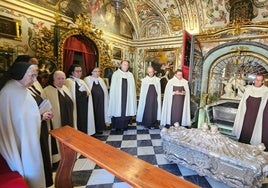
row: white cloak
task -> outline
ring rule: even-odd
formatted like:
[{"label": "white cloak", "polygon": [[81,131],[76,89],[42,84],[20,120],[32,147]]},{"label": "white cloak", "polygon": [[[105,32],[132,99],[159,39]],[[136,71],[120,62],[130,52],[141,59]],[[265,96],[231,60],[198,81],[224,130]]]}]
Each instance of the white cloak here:
[{"label": "white cloak", "polygon": [[13,80],[9,80],[0,92],[0,152],[7,162],[11,170],[20,172],[19,173],[24,177],[31,188],[42,188],[46,187],[43,163],[40,144],[41,117],[39,111],[39,109],[35,100],[31,95],[29,91],[17,81]]},{"label": "white cloak", "polygon": [[268,89],[266,86],[256,87],[252,85],[246,87],[244,94],[240,102],[235,120],[232,133],[234,134],[239,140],[242,129],[245,113],[247,109],[246,108],[246,101],[249,96],[256,97],[262,97],[261,102],[259,108],[259,112],[257,116],[252,135],[251,139],[250,144],[255,145],[260,144],[262,139],[262,130],[263,112],[268,99]]},{"label": "white cloak", "polygon": [[157,112],[157,120],[160,120],[161,114],[161,87],[160,78],[159,78],[155,76],[151,77],[147,76],[141,80],[141,86],[139,102],[138,107],[136,120],[139,122],[142,122],[144,112],[146,101],[147,93],[150,85],[153,84],[156,90],[157,94],[157,103],[158,107]]},{"label": "white cloak", "polygon": [[[32,86],[28,88],[30,93],[31,93],[31,95],[36,97],[36,93],[32,91],[35,91],[35,89],[40,92],[40,98],[41,96],[44,100],[46,97],[44,97],[44,90],[39,82],[36,80],[32,85]],[[48,138],[48,144],[50,156],[51,161],[53,161],[53,158],[51,148],[51,136],[49,133]],[[51,121],[47,121],[47,130],[50,131],[50,124],[49,122]],[[34,90],[32,87],[33,85],[35,88]],[[32,89],[29,89],[30,88]]]},{"label": "white cloak", "polygon": [[[58,93],[58,89],[50,85],[45,88],[44,89],[44,98],[48,98],[51,103],[52,107],[52,111],[54,115],[54,116],[52,119],[53,129],[59,128],[60,127],[64,125],[61,125],[61,119],[59,102]],[[73,97],[69,89],[65,86],[63,86],[62,89],[72,100],[73,101],[74,101]],[[74,109],[73,114],[74,121],[73,124],[74,128],[76,128],[77,130],[76,119],[76,114]]]},{"label": "white cloak", "polygon": [[[102,78],[98,77],[97,79],[104,93],[104,109],[105,123],[111,123],[111,119],[108,115],[108,109],[109,99],[108,90],[106,85]],[[94,77],[90,76],[88,76],[84,78],[85,83],[87,84],[91,91],[93,85],[94,79]]]},{"label": "white cloak", "polygon": [[[58,89],[50,85],[45,88],[44,89],[43,94],[43,98],[48,99],[50,102],[52,106],[53,117],[51,120],[52,122],[53,129],[59,128],[64,125],[61,125],[61,121],[60,108],[58,94]],[[63,86],[62,89],[72,100],[73,101],[74,101],[71,93],[69,89],[65,86]],[[60,153],[57,154],[52,156],[52,162],[54,163],[59,161],[60,159]],[[73,110],[73,117],[74,119],[73,125],[77,130],[76,119],[76,112],[77,111]],[[48,120],[48,125],[50,125],[50,123]],[[57,144],[58,146],[58,141]]]},{"label": "white cloak", "polygon": [[164,126],[168,124],[169,126],[171,123],[171,112],[173,97],[174,92],[173,91],[173,86],[183,86],[185,90],[185,94],[183,110],[181,126],[191,126],[190,106],[190,93],[189,88],[188,81],[184,79],[179,80],[174,76],[173,78],[169,80],[167,84],[165,89],[163,102],[161,118],[160,125]]},{"label": "white cloak", "polygon": [[43,88],[40,83],[40,82],[36,80],[33,84],[34,87],[39,91],[40,91],[41,94],[43,92]]},{"label": "white cloak", "polygon": [[125,116],[135,116],[137,107],[136,100],[136,91],[134,78],[132,73],[128,71],[129,72],[124,72],[120,69],[119,69],[113,73],[111,82],[110,91],[110,97],[108,111],[108,116],[111,117],[121,117],[121,98],[122,82],[122,78],[128,79],[127,80],[127,97],[126,112]]},{"label": "white cloak", "polygon": [[[95,126],[94,116],[93,105],[92,99],[91,92],[89,88],[85,82],[81,79],[78,79],[79,83],[84,86],[88,93],[90,93],[90,95],[88,97],[88,116],[87,120],[88,126],[88,132],[87,130],[88,135],[92,135],[96,133]],[[73,98],[75,112],[77,112],[76,107],[76,100],[75,83],[74,79],[70,78],[67,78],[65,82],[65,84],[70,91],[71,91]],[[77,117],[76,115],[75,117]]]}]

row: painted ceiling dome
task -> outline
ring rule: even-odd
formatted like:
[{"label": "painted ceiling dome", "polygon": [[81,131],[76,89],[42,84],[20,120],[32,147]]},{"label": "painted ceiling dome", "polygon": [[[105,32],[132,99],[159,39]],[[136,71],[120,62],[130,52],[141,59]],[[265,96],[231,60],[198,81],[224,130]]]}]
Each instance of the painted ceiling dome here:
[{"label": "painted ceiling dome", "polygon": [[124,36],[132,39],[153,38],[163,36],[172,36],[180,34],[184,30],[186,30],[192,34],[197,34],[205,32],[207,30],[224,27],[231,23],[238,22],[247,23],[251,22],[255,23],[267,21],[268,11],[268,0],[262,0],[191,0],[82,0],[78,1],[68,0],[26,0],[30,2],[68,16],[74,18],[77,14],[86,12],[89,16],[94,24],[99,28],[106,31]]}]

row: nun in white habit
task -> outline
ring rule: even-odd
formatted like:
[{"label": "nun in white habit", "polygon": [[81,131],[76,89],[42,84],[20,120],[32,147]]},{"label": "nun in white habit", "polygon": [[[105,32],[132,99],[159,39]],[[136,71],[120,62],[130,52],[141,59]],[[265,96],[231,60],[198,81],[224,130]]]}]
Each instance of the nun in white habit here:
[{"label": "nun in white habit", "polygon": [[[68,125],[73,127],[77,129],[76,120],[76,112],[74,108],[74,100],[72,95],[70,91],[64,84],[64,83],[66,79],[65,73],[61,71],[55,71],[53,75],[53,84],[48,86],[44,88],[43,97],[50,100],[51,105],[54,116],[50,122],[50,127],[53,129],[59,128],[65,125]],[[55,163],[59,161],[60,160],[60,156],[58,147],[57,143],[53,137],[52,140],[52,162]]]},{"label": "nun in white habit", "polygon": [[93,103],[94,115],[96,129],[97,133],[101,133],[105,130],[106,124],[107,122],[107,124],[111,123],[111,120],[107,113],[108,111],[108,105],[109,101],[108,90],[106,85],[104,81],[100,76],[100,70],[98,67],[94,67],[96,68],[93,68],[90,75],[84,78],[84,80],[90,89],[91,91]]},{"label": "nun in white habit", "polygon": [[46,187],[44,168],[40,144],[41,118],[38,106],[34,98],[32,97],[30,92],[27,88],[33,84],[38,74],[38,67],[27,62],[18,62],[13,64],[5,76],[0,81],[0,144],[0,152],[1,154],[7,162],[11,170],[19,172],[25,179],[31,188],[42,188]]},{"label": "nun in white habit", "polygon": [[96,133],[95,126],[94,115],[92,99],[91,92],[84,80],[80,79],[82,75],[82,68],[80,65],[76,64],[72,64],[69,70],[68,74],[69,78],[66,79],[65,84],[67,87],[71,92],[74,99],[74,107],[76,111],[77,117],[76,121],[77,127],[77,129],[89,135],[92,135]]},{"label": "nun in white habit", "polygon": [[147,69],[147,76],[141,80],[141,86],[139,102],[137,113],[136,121],[141,123],[141,124],[147,128],[153,128],[158,125],[157,124],[157,120],[160,120],[161,114],[161,87],[160,78],[156,77],[154,74],[155,72],[153,67],[149,66]]}]

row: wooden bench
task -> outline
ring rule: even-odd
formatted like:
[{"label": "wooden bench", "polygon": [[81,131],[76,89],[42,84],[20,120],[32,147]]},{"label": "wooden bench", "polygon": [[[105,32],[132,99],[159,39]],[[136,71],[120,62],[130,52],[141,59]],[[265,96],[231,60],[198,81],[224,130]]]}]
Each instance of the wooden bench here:
[{"label": "wooden bench", "polygon": [[144,161],[125,152],[111,146],[97,139],[72,128],[69,126],[63,126],[63,127],[50,131],[51,135],[59,141],[61,156],[61,160],[56,174],[55,187],[58,188],[72,188],[72,170],[77,157],[77,152],[94,162],[101,167],[105,169],[132,186],[136,188],[176,188],[180,187],[187,188],[199,187],[194,184],[172,174],[160,168],[154,166]]}]

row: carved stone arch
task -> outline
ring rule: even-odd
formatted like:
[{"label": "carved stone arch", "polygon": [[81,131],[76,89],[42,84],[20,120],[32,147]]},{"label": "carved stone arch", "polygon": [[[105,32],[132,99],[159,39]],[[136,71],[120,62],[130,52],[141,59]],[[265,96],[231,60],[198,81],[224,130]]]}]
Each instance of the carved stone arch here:
[{"label": "carved stone arch", "polygon": [[[238,80],[243,80],[250,83],[254,80],[250,80],[250,75],[255,75],[259,73],[263,74],[267,79],[268,75],[268,46],[264,44],[258,42],[250,41],[234,41],[219,45],[208,52],[204,58],[203,63],[202,77],[201,86],[201,94],[199,115],[198,122],[198,127],[200,127],[203,123],[207,121],[206,108],[205,110],[206,105],[216,104],[224,100],[235,101],[239,102],[241,98],[236,96],[227,98],[222,98],[223,83],[231,80],[232,76]],[[232,73],[227,75],[226,71],[230,71]],[[247,76],[244,78],[238,76],[242,76]],[[242,75],[241,71],[245,71]]]}]

